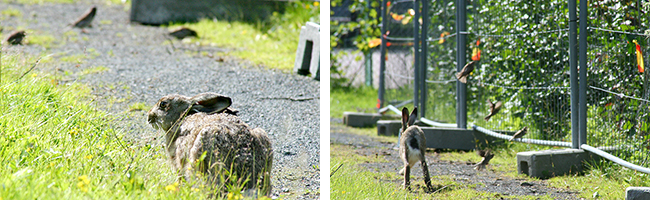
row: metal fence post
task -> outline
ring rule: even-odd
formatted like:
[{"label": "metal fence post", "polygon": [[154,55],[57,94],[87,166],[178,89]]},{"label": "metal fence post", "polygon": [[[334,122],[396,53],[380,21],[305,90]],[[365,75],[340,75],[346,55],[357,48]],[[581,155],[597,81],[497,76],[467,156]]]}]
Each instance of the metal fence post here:
[{"label": "metal fence post", "polygon": [[570,73],[571,100],[571,116],[572,148],[575,149],[579,148],[579,125],[578,121],[579,113],[579,92],[577,68],[577,45],[576,47],[577,34],[576,19],[577,21],[576,10],[576,0],[569,0],[568,4],[569,14],[569,51]]},{"label": "metal fence post", "polygon": [[587,1],[580,1],[580,20],[579,24],[580,28],[579,43],[579,64],[580,68],[579,77],[580,84],[579,89],[579,136],[579,145],[586,144],[587,120],[586,121],[587,115],[587,102],[586,98],[587,82],[586,73],[587,75],[587,36],[588,32],[587,25],[588,14]]},{"label": "metal fence post", "polygon": [[[457,0],[456,19],[457,19],[456,23],[457,45],[456,44],[457,52],[456,56],[457,64],[457,71],[460,72],[464,66],[466,62],[466,35],[464,34],[466,31],[466,9],[465,0]],[[467,86],[461,82],[457,80],[456,88],[457,102],[456,119],[458,128],[466,128],[467,113],[466,96],[466,92]]]},{"label": "metal fence post", "polygon": [[372,70],[372,50],[365,55],[365,84],[368,86],[372,86],[372,77],[373,79]]},{"label": "metal fence post", "polygon": [[428,93],[426,79],[427,81],[427,62],[428,54],[427,56],[428,42],[428,33],[429,17],[428,13],[429,9],[429,0],[422,0],[422,25],[421,23],[422,28],[421,33],[422,31],[421,38],[421,61],[420,73],[421,77],[421,84],[420,88],[421,92],[420,98],[421,100],[421,104],[420,108],[421,112],[421,117],[426,117],[427,91]]},{"label": "metal fence post", "polygon": [[382,22],[381,31],[381,35],[380,58],[379,80],[378,93],[378,108],[384,107],[385,103],[385,76],[386,62],[385,64],[386,58],[386,46],[387,38],[385,37],[387,26],[387,4],[388,0],[382,0],[381,11]]},{"label": "metal fence post", "polygon": [[[415,12],[413,20],[414,30],[414,45],[413,43],[414,51],[414,83],[413,81],[414,89],[414,106],[420,106],[420,100],[419,95],[420,91],[420,78],[419,74],[420,62],[420,33],[419,23],[420,13],[419,4],[420,0],[416,0],[412,2],[414,3],[413,8]],[[422,112],[418,112],[418,118],[420,117]]]}]

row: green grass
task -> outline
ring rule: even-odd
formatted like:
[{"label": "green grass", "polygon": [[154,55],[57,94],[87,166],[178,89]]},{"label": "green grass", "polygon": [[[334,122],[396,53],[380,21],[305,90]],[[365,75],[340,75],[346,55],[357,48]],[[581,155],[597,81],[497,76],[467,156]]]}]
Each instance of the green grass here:
[{"label": "green grass", "polygon": [[343,112],[349,111],[354,112],[363,112],[372,113],[376,112],[376,107],[378,95],[376,89],[369,87],[361,87],[357,88],[347,87],[334,87],[330,89],[330,117],[341,118],[343,117]]},{"label": "green grass", "polygon": [[20,55],[3,55],[1,56],[0,81],[0,125],[0,185],[0,197],[4,199],[206,199],[210,191],[190,187],[192,183],[176,183],[176,174],[168,163],[168,158],[161,146],[127,140],[124,133],[119,129],[115,129],[114,117],[96,109],[90,102],[90,89],[85,85],[74,83],[65,86],[53,84],[51,76],[34,71],[21,79],[15,80],[37,59]]},{"label": "green grass", "polygon": [[[401,183],[403,178],[395,172],[374,172],[370,171],[366,168],[359,167],[358,164],[370,162],[388,162],[384,159],[358,155],[352,147],[343,145],[331,145],[330,153],[332,171],[342,164],[342,166],[331,178],[331,184],[330,194],[332,199],[438,199],[480,199],[497,198],[536,199],[553,199],[549,196],[517,196],[503,195],[496,193],[483,192],[474,190],[477,185],[468,185],[453,180],[453,176],[432,176],[432,186],[442,190],[434,194],[430,194],[419,192],[412,192],[402,189]],[[412,184],[421,184],[416,181]]]},{"label": "green grass", "polygon": [[318,20],[319,12],[318,6],[313,6],[313,2],[309,1],[302,2],[299,1],[295,2],[288,2],[288,6],[286,12],[282,14],[276,13],[266,22],[260,22],[257,24],[252,24],[240,22],[230,22],[204,19],[196,23],[174,24],[170,25],[168,29],[172,30],[181,26],[187,27],[197,31],[199,38],[193,38],[184,40],[184,42],[198,43],[205,46],[217,46],[232,49],[230,52],[222,53],[222,55],[233,56],[253,62],[255,64],[277,69],[288,72],[293,69],[300,31],[300,27],[304,25],[307,21],[314,21]]},{"label": "green grass", "polygon": [[8,17],[22,17],[22,12],[14,8],[11,8],[11,7],[4,10],[0,11],[0,15]]}]

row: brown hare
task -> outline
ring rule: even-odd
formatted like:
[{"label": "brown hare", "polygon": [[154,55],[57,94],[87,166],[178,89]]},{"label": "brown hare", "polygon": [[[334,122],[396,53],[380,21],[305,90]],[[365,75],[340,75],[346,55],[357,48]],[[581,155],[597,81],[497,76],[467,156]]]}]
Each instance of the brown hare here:
[{"label": "brown hare", "polygon": [[426,144],[424,133],[420,127],[416,125],[413,125],[417,116],[417,107],[413,109],[412,113],[409,116],[407,107],[402,109],[402,133],[399,142],[399,153],[404,165],[400,173],[404,175],[404,188],[408,189],[410,184],[409,180],[410,176],[410,171],[413,165],[418,161],[420,161],[424,176],[424,180],[428,190],[431,191],[432,189],[428,168],[425,156]]},{"label": "brown hare", "polygon": [[202,174],[210,184],[221,185],[228,183],[236,183],[244,186],[248,193],[253,192],[254,195],[257,188],[261,195],[270,195],[271,189],[271,174],[273,155],[271,143],[265,131],[259,128],[252,129],[237,116],[235,111],[229,108],[232,102],[229,97],[214,93],[202,93],[192,97],[174,94],[162,97],[158,102],[148,113],[148,121],[154,128],[165,131],[165,144],[173,166],[180,176],[188,181]]}]

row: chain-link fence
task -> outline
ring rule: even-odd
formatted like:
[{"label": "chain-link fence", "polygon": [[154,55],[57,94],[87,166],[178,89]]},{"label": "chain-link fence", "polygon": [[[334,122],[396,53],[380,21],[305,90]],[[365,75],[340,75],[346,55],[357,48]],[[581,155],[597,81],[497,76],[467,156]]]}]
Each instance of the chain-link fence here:
[{"label": "chain-link fence", "polygon": [[[469,75],[465,91],[466,117],[467,123],[510,135],[524,127],[528,127],[528,133],[522,138],[535,139],[539,144],[556,145],[558,141],[563,141],[562,145],[578,142],[572,132],[578,132],[576,117],[578,113],[578,82],[571,82],[571,66],[585,66],[587,78],[581,84],[587,83],[586,100],[586,141],[579,142],[615,150],[611,153],[634,164],[648,167],[650,146],[650,75],[641,68],[647,63],[650,43],[649,35],[644,32],[650,28],[647,14],[650,2],[588,2],[588,28],[579,29],[587,38],[577,38],[577,20],[568,19],[576,15],[565,1],[522,1],[482,0],[466,2],[464,14],[467,25],[465,30],[458,31],[456,1],[452,0],[432,1],[407,1],[417,9],[425,8],[424,19],[411,19],[411,23],[420,23],[423,36],[419,41],[417,37],[410,37],[411,44],[424,44],[424,48],[404,46],[398,51],[387,48],[388,59],[397,52],[406,52],[413,57],[404,61],[413,65],[386,64],[386,83],[398,78],[391,87],[386,86],[385,100],[390,106],[412,99],[415,105],[425,105],[423,117],[437,122],[458,123],[458,86],[455,75],[458,71],[458,56],[464,55],[465,63],[475,61],[473,72]],[[398,29],[388,26],[387,42],[396,42],[393,31]],[[586,61],[578,65],[579,51],[587,51]],[[425,67],[425,79],[417,80],[419,66]],[[571,44],[571,27],[573,23],[576,39]],[[587,48],[580,49],[576,40],[585,41]],[[419,84],[426,85],[423,91],[416,91]],[[418,56],[423,56],[425,63],[418,64]],[[502,106],[497,111],[489,105],[493,104]],[[464,44],[463,51],[459,52],[458,42]],[[389,6],[387,13],[399,13]],[[399,25],[401,21],[393,19],[388,20]],[[417,32],[419,28],[409,24],[413,31]],[[407,44],[406,36],[398,41]],[[640,60],[637,55],[647,58]],[[420,12],[416,10],[414,17]]]},{"label": "chain-link fence", "polygon": [[384,5],[387,12],[386,20],[381,22],[385,29],[383,35],[385,42],[385,59],[380,61],[385,63],[384,79],[385,87],[384,100],[391,105],[398,105],[403,104],[413,99],[414,81],[414,52],[413,48],[414,44],[414,23],[418,23],[414,18],[414,0],[399,0],[395,1],[389,1]]}]

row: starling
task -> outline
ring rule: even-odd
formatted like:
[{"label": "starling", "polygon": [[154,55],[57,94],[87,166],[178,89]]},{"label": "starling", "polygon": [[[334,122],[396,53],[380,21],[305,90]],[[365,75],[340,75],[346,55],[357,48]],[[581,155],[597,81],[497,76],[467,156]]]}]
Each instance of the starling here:
[{"label": "starling", "polygon": [[197,37],[199,37],[198,36],[197,32],[191,29],[184,27],[180,27],[182,28],[179,28],[170,32],[169,35],[170,35],[180,40],[184,39],[186,37],[191,37],[189,36]]},{"label": "starling", "polygon": [[489,121],[490,118],[498,113],[499,110],[501,109],[502,103],[501,101],[497,101],[496,103],[490,102],[492,101],[488,99],[489,107],[490,112],[489,115],[484,118],[487,121]]},{"label": "starling", "polygon": [[467,83],[467,78],[472,71],[474,70],[474,66],[476,62],[477,61],[473,61],[468,63],[462,68],[461,72],[459,72],[456,74],[456,78],[461,82],[463,83]]},{"label": "starling", "polygon": [[482,157],[482,160],[476,164],[474,169],[478,170],[482,170],[486,168],[486,165],[488,165],[490,160],[494,157],[494,155],[489,149],[487,150],[481,150],[477,151],[477,154]]},{"label": "starling", "polygon": [[526,133],[527,135],[528,127],[525,127],[515,133],[511,139],[508,141],[511,141],[515,139],[516,138],[520,138],[524,136]]},{"label": "starling", "polygon": [[74,27],[81,28],[90,27],[91,25],[91,23],[95,16],[96,12],[96,6],[94,6],[91,8],[72,24]]},{"label": "starling", "polygon": [[17,31],[15,31],[10,34],[6,39],[5,41],[10,44],[13,45],[17,45],[22,44],[22,42],[25,36],[25,31],[21,30]]}]

